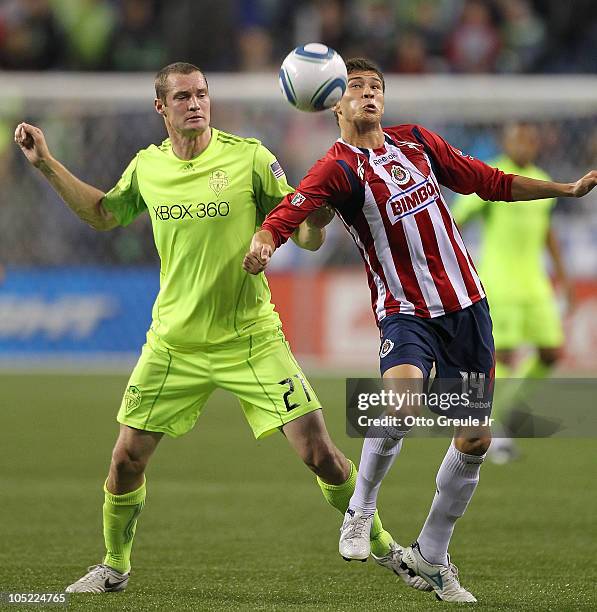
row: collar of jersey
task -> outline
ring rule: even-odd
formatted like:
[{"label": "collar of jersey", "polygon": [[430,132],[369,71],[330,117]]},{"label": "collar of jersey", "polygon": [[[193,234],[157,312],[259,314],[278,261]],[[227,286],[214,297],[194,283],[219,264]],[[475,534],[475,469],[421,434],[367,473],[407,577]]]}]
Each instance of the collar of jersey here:
[{"label": "collar of jersey", "polygon": [[214,145],[217,140],[218,131],[215,127],[210,127],[211,131],[211,137],[207,147],[200,153],[196,156],[188,160],[185,160],[177,157],[173,150],[172,144],[169,138],[168,140],[167,138],[169,146],[166,152],[167,155],[180,162],[183,164],[188,164],[192,162],[196,161],[205,156],[210,152]]},{"label": "collar of jersey", "polygon": [[[357,147],[346,142],[340,137],[336,141],[350,148],[353,152],[363,154],[370,158],[375,157],[379,155],[379,153],[375,153],[377,149],[373,149]],[[387,136],[384,131],[384,136],[386,136],[384,143],[381,148],[387,150],[387,144],[389,144],[387,140]]]},{"label": "collar of jersey", "polygon": [[345,141],[344,141],[341,137],[336,140],[340,143],[351,149],[353,152],[368,155],[368,151],[370,151],[369,149],[361,148],[355,146],[350,144]]}]

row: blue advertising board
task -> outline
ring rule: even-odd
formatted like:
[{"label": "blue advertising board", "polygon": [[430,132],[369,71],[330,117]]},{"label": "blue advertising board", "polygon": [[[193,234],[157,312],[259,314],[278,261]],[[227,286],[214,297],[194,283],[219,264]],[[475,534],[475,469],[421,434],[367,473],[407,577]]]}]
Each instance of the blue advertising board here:
[{"label": "blue advertising board", "polygon": [[55,268],[8,268],[5,279],[0,285],[0,357],[5,360],[12,355],[43,357],[70,355],[78,356],[111,355],[138,353],[145,340],[145,335],[151,321],[151,309],[159,288],[159,272],[158,268],[88,267],[59,267]]}]

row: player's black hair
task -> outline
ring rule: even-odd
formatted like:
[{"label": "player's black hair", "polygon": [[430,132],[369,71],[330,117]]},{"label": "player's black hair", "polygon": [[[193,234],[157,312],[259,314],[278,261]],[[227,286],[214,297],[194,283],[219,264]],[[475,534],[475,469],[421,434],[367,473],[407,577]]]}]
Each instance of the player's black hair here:
[{"label": "player's black hair", "polygon": [[[383,74],[378,65],[364,57],[354,57],[356,58],[351,58],[345,62],[348,78],[352,72],[360,72],[364,71],[373,72],[380,78],[382,85],[382,90],[385,94],[385,82]],[[336,122],[339,126],[339,119],[337,113],[334,111]]]},{"label": "player's black hair", "polygon": [[200,72],[204,77],[206,83],[207,85],[207,78],[200,68],[193,64],[185,62],[176,62],[168,65],[159,70],[155,77],[154,81],[156,97],[165,102],[168,89],[167,79],[170,74],[180,74],[187,75],[196,72]]}]

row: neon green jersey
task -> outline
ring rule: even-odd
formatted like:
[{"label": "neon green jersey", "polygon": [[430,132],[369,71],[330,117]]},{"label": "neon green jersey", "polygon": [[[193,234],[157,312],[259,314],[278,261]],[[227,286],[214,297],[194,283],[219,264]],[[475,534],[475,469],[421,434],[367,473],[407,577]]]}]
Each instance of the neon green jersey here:
[{"label": "neon green jersey", "polygon": [[[524,202],[502,203],[486,202],[474,195],[457,197],[451,211],[458,225],[479,214],[483,225],[483,235],[479,273],[491,303],[495,302],[530,301],[551,297],[552,293],[551,286],[543,261],[550,221],[551,211],[556,202],[554,198]],[[505,155],[488,162],[506,172],[543,180],[551,180],[546,172],[534,165],[521,168]]]},{"label": "neon green jersey", "polygon": [[115,187],[105,195],[104,203],[121,225],[127,225],[139,214],[148,211],[151,218],[155,243],[161,261],[160,290],[153,308],[151,330],[168,345],[178,349],[219,343],[281,325],[272,303],[265,275],[249,275],[242,268],[242,262],[255,231],[266,215],[284,196],[292,191],[276,158],[258,140],[238,137],[212,128],[210,144],[200,155],[190,160],[179,159],[174,153],[169,139],[140,151],[131,162]]}]

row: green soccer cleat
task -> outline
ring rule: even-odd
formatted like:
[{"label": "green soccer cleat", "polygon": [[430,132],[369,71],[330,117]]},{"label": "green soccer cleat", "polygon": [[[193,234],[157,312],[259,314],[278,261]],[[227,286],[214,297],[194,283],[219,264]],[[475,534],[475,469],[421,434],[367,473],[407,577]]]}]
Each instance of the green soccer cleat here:
[{"label": "green soccer cleat", "polygon": [[116,592],[125,590],[130,576],[130,572],[123,574],[106,565],[99,564],[88,568],[88,573],[74,583],[68,586],[64,591],[68,593],[93,593]]}]

